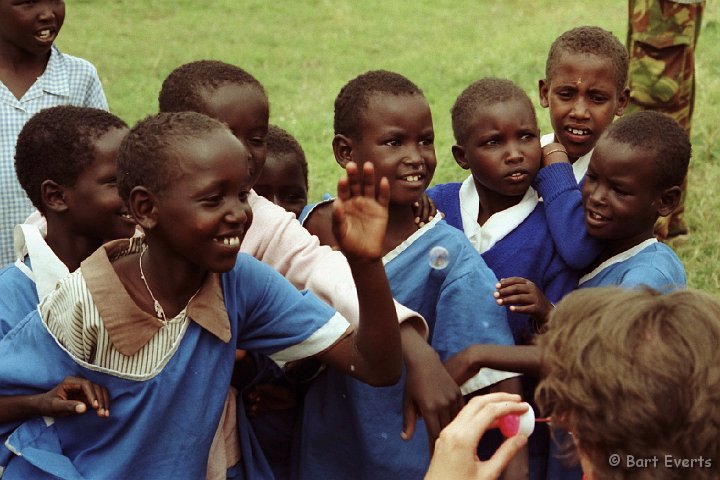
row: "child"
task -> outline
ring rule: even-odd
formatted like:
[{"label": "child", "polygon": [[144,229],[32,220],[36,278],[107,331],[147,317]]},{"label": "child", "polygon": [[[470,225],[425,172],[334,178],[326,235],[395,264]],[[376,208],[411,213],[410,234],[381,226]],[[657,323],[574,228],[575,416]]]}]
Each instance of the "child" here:
[{"label": "child", "polygon": [[553,423],[572,432],[584,474],[586,479],[717,479],[717,462],[720,457],[718,428],[720,424],[718,363],[720,359],[720,302],[707,293],[690,290],[675,291],[663,297],[645,289],[631,290],[606,287],[580,290],[567,296],[552,314],[547,333],[540,337],[538,346],[542,353],[543,371],[547,372],[538,389],[536,398],[543,411],[551,416]]},{"label": "child", "polygon": [[[431,344],[443,360],[479,337],[490,343],[511,344],[512,340],[505,313],[493,302],[491,294],[496,278],[460,232],[448,226],[439,214],[418,231],[414,222],[413,203],[419,200],[431,180],[436,165],[433,124],[429,106],[421,90],[402,75],[386,71],[371,71],[357,77],[342,88],[335,101],[335,111],[333,147],[336,160],[343,167],[351,162],[372,162],[378,172],[390,179],[390,198],[388,230],[383,245],[383,261],[395,297],[423,315],[429,323]],[[402,422],[402,384],[382,389],[369,389],[354,381],[327,371],[315,380],[306,394],[295,475],[304,478],[339,478],[350,474],[356,478],[421,478],[429,461],[427,438],[421,431],[405,441],[395,434]],[[323,232],[326,237],[331,235],[327,214],[315,216],[317,209],[306,218],[306,225],[312,233]],[[446,257],[429,265],[432,247],[444,248]],[[330,208],[321,204],[319,210]]]},{"label": "child", "polygon": [[[116,182],[116,158],[121,141],[127,133],[127,125],[119,118],[103,110],[71,106],[58,106],[40,111],[24,125],[17,142],[15,166],[19,182],[34,205],[45,217],[48,226],[45,238],[35,226],[24,224],[16,226],[15,238],[17,261],[0,270],[0,284],[3,294],[0,298],[0,339],[28,314],[36,309],[39,301],[52,291],[58,281],[79,267],[80,263],[106,240],[133,236],[135,225],[117,191]],[[83,379],[68,378],[50,391],[40,396],[21,396],[0,398],[0,410],[12,416],[0,418],[1,423],[23,420],[38,415],[49,416],[83,412],[94,407],[99,416],[107,416],[108,403],[106,390]],[[9,453],[4,446],[0,448],[0,465],[6,465]],[[3,440],[13,424],[1,428]]]},{"label": "child", "polygon": [[[687,136],[677,122],[659,113],[649,111],[631,114],[613,123],[599,140],[592,155],[582,193],[585,209],[585,219],[590,235],[603,240],[604,248],[591,272],[580,279],[580,288],[614,285],[629,289],[650,287],[661,292],[684,288],[686,283],[684,268],[672,249],[657,241],[653,235],[653,226],[659,216],[670,214],[679,200],[682,182],[686,174],[692,149]],[[457,381],[463,381],[475,374],[481,366],[538,374],[539,357],[535,346],[517,347],[511,350],[489,345],[472,346],[445,363]],[[500,300],[513,293],[500,287]]]},{"label": "child", "polygon": [[267,149],[266,162],[254,187],[255,192],[292,213],[298,218],[307,203],[308,187],[308,168],[306,159],[302,148],[295,138],[286,131],[275,125],[270,125],[266,139]]},{"label": "child", "polygon": [[[326,246],[320,246],[317,239],[311,235],[286,211],[251,190],[248,199],[255,219],[240,247],[242,252],[251,255],[272,267],[299,289],[308,289],[333,307],[352,323],[356,325],[359,314],[355,288],[349,267],[343,255]],[[253,177],[258,177],[265,162],[269,109],[268,99],[260,82],[239,67],[218,61],[202,60],[182,65],[171,72],[164,82],[159,95],[160,111],[198,111],[224,122],[252,154]],[[411,370],[417,370],[411,377],[408,388],[408,402],[424,419],[433,440],[442,428],[456,413],[462,403],[460,390],[447,373],[435,352],[423,339],[427,334],[427,327],[421,316],[396,302],[397,316],[406,328],[402,329],[405,356],[413,356]],[[411,416],[406,423],[406,428],[411,430],[413,421]],[[422,223],[424,217],[415,214],[416,224]]]},{"label": "child", "polygon": [[[629,91],[626,85],[628,66],[628,55],[624,46],[612,33],[597,27],[583,26],[569,30],[557,38],[550,48],[546,64],[545,78],[539,81],[540,104],[549,110],[554,134],[542,136],[541,143],[545,146],[544,167],[539,171],[534,185],[544,202],[551,233],[562,258],[573,268],[583,269],[596,258],[601,245],[588,236],[582,227],[584,223],[580,197],[574,197],[571,202],[564,197],[574,196],[575,184],[580,183],[585,173],[593,147],[603,132],[612,122],[615,116],[623,115],[628,102]],[[566,150],[571,164],[554,165],[560,155],[554,152]]]},{"label": "child", "polygon": [[[720,422],[718,374],[720,331],[720,301],[706,293],[692,290],[676,291],[662,297],[646,289],[630,290],[611,287],[578,290],[566,296],[552,313],[547,333],[539,337],[538,347],[542,353],[544,377],[535,398],[554,423],[572,432],[586,479],[650,479],[717,478],[716,462],[720,456],[718,429]],[[474,453],[479,438],[500,416],[510,413],[521,414],[523,403],[509,395],[495,394],[475,397],[440,435],[427,479],[462,478],[483,480],[498,477],[501,467],[525,440],[521,435],[508,439],[490,462],[479,462]]]},{"label": "child", "polygon": [[[152,116],[135,126],[121,145],[119,190],[146,236],[109,243],[97,250],[40,305],[40,312],[27,317],[0,344],[3,359],[1,393],[34,388],[63,372],[82,372],[89,380],[105,385],[113,396],[113,414],[101,427],[87,415],[49,425],[42,421],[28,422],[19,427],[8,442],[16,453],[4,474],[9,478],[37,475],[41,470],[63,478],[92,477],[199,478],[205,474],[209,449],[227,393],[236,348],[259,350],[281,364],[313,355],[365,381],[381,386],[396,382],[401,364],[399,331],[390,293],[379,257],[387,215],[388,181],[381,181],[376,202],[373,166],[364,167],[365,186],[354,164],[347,167],[349,179],[340,180],[335,224],[358,287],[361,318],[357,330],[347,335],[347,321],[310,294],[303,295],[267,267],[247,256],[237,256],[244,233],[253,217],[246,200],[249,189],[248,152],[223,124],[198,113],[181,113]],[[254,462],[249,430],[243,430],[241,440],[246,479],[269,474]],[[22,352],[11,348],[23,344]]]},{"label": "child", "polygon": [[[540,167],[542,153],[534,108],[527,94],[508,79],[483,78],[470,85],[459,95],[452,108],[452,122],[456,143],[452,149],[456,163],[472,173],[464,182],[439,185],[427,191],[450,225],[462,230],[501,282],[505,292],[512,290],[513,296],[504,295],[500,303],[509,307],[508,319],[517,345],[529,345],[537,332],[537,325],[544,323],[554,303],[576,287],[579,274],[564,262],[553,245],[544,209],[531,185]],[[544,478],[549,441],[547,429],[543,425],[530,441],[530,470],[533,478]],[[537,383],[533,378],[523,377],[524,398],[531,399]],[[483,443],[483,456],[499,444],[499,435],[490,435]],[[538,294],[537,289],[546,294]]]},{"label": "child", "polygon": [[0,224],[0,265],[14,261],[13,242],[13,227],[25,220],[32,210],[32,206],[19,185],[12,167],[16,139],[26,121],[40,110],[53,106],[67,104],[104,109],[109,108],[94,66],[85,60],[61,53],[54,43],[62,27],[65,16],[65,2],[43,0],[34,2],[0,2],[0,113],[3,132],[0,138],[0,186],[3,191],[1,208],[3,212]]},{"label": "child", "polygon": [[59,106],[43,110],[31,118],[24,126],[18,137],[15,166],[19,183],[32,203],[47,221],[47,234],[45,238],[36,227],[26,224],[16,225],[15,236],[17,261],[0,270],[0,285],[6,294],[0,297],[0,339],[54,289],[57,281],[78,268],[81,262],[99,247],[104,241],[132,237],[135,225],[124,203],[118,194],[116,183],[116,159],[120,143],[128,131],[125,122],[106,111],[83,107]]}]

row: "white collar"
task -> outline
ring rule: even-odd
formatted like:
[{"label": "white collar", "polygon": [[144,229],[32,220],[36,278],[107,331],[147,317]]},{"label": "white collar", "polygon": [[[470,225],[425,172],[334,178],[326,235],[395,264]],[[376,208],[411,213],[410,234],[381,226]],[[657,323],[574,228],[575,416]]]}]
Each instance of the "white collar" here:
[{"label": "white collar", "polygon": [[479,197],[473,177],[470,175],[462,184],[459,191],[459,198],[463,230],[469,240],[478,252],[482,254],[491,248],[520,225],[534,210],[539,200],[536,192],[533,188],[529,188],[520,202],[514,206],[494,214],[481,226],[477,221],[479,210]]},{"label": "white collar", "polygon": [[592,271],[579,279],[578,286],[590,280],[612,265],[621,262],[625,261],[634,256],[647,247],[658,242],[657,238],[650,238],[606,260],[599,265]]},{"label": "white collar", "polygon": [[[15,227],[14,234],[14,245],[17,258],[15,265],[31,279],[35,281],[36,288],[39,300],[43,299],[46,295],[53,291],[58,281],[70,274],[67,267],[55,254],[47,244],[41,231],[36,225],[26,224],[20,224]],[[30,257],[32,270],[28,269],[23,260],[26,254]]]},{"label": "white collar", "polygon": [[[593,150],[591,150],[581,157],[576,160],[572,165],[573,173],[576,181],[579,185],[586,173]],[[541,139],[541,145],[544,146],[548,144],[553,142],[555,139],[554,133],[550,133],[542,136]]]},{"label": "white collar", "polygon": [[416,231],[397,246],[391,251],[384,255],[382,259],[383,265],[387,265],[391,261],[398,256],[405,250],[411,246],[414,242],[431,229],[444,217],[439,211],[431,220],[422,227]]}]

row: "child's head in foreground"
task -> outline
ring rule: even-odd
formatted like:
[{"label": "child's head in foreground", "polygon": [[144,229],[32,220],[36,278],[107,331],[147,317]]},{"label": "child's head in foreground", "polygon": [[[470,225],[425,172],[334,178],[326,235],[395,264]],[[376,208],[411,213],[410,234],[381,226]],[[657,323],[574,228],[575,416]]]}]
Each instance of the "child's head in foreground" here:
[{"label": "child's head in foreground", "polygon": [[691,152],[691,145],[687,135],[677,122],[664,114],[652,111],[642,111],[625,116],[612,124],[598,142],[592,155],[582,189],[582,193],[586,214],[586,226],[590,235],[605,240],[619,253],[653,236],[653,227],[658,216],[666,216],[674,210],[680,200],[682,183],[687,173]]},{"label": "child's head in foreground", "polygon": [[582,26],[565,32],[556,39],[550,48],[546,64],[545,78],[539,81],[540,102],[543,107],[549,108],[551,121],[556,139],[566,148],[572,162],[591,151],[600,136],[615,117],[623,114],[628,103],[629,91],[626,85],[628,66],[628,54],[624,45],[610,32],[598,27]]},{"label": "child's head in foreground", "polygon": [[[691,290],[680,290],[662,296],[651,290],[628,290],[615,287],[581,289],[570,294],[561,301],[551,315],[548,330],[538,341],[545,376],[535,393],[539,406],[552,417],[553,423],[571,432],[585,473],[589,479],[634,478],[642,479],[691,478],[709,478],[717,475],[717,463],[720,459],[720,348],[720,302],[707,293]],[[665,468],[667,454],[676,460],[695,459],[694,468]],[[632,459],[646,459],[658,457],[657,465],[646,468],[632,467]],[[614,458],[620,459],[617,467],[610,464]]]},{"label": "child's head in foreground", "polygon": [[344,167],[350,160],[360,165],[370,161],[375,167],[376,180],[387,177],[391,190],[391,205],[411,205],[421,197],[432,179],[436,165],[433,123],[428,103],[419,87],[402,75],[388,71],[380,70],[367,72],[355,78],[342,87],[334,103],[334,131],[333,148],[337,162]]},{"label": "child's head in foreground", "polygon": [[97,109],[65,105],[49,108],[38,112],[25,124],[18,137],[15,156],[15,167],[19,182],[34,205],[52,225],[51,230],[60,222],[63,233],[82,236],[100,241],[132,237],[135,225],[118,193],[117,184],[117,156],[121,142],[128,132],[126,123],[111,113]]},{"label": "child's head in foreground", "polygon": [[469,85],[457,98],[451,110],[453,130],[456,142],[452,149],[456,161],[460,167],[471,171],[478,191],[503,197],[517,197],[518,202],[531,185],[540,166],[542,153],[535,112],[531,101],[525,92],[511,81],[497,78],[483,78]]},{"label": "child's head in foreground", "polygon": [[275,125],[270,125],[266,139],[267,149],[267,155],[265,165],[254,187],[257,194],[262,196],[291,212],[298,218],[307,203],[308,187],[308,167],[304,151],[296,139],[286,131]]},{"label": "child's head in foreground", "polygon": [[269,102],[262,84],[246,71],[236,66],[219,61],[209,60],[201,60],[182,65],[170,73],[163,83],[159,96],[159,112],[180,112],[189,111],[201,113],[225,123],[251,154],[250,168],[251,182],[254,184],[261,172],[266,158],[266,138],[268,130],[269,112]]},{"label": "child's head in foreground", "polygon": [[[62,27],[65,16],[65,2],[56,0],[50,1],[46,0],[30,2],[8,1],[0,1],[0,43],[5,43],[11,45],[15,48],[39,56],[48,54]],[[37,18],[42,18],[42,22],[38,22]]]},{"label": "child's head in foreground", "polygon": [[120,175],[118,185],[120,193],[138,224],[143,227],[150,252],[157,249],[171,253],[173,258],[213,272],[227,271],[233,267],[243,238],[252,221],[252,213],[246,198],[251,187],[248,169],[248,151],[224,124],[204,115],[192,112],[163,113],[146,118],[133,127],[122,144],[118,158]]}]

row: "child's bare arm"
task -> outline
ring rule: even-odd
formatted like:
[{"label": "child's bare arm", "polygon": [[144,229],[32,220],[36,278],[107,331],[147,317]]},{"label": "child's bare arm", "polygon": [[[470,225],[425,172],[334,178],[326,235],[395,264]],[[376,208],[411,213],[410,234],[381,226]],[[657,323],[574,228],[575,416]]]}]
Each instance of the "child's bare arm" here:
[{"label": "child's bare arm", "polygon": [[469,346],[446,361],[445,366],[457,383],[461,385],[478,373],[481,368],[485,367],[505,371],[521,373],[538,376],[540,372],[540,354],[537,346],[533,345],[512,346],[502,345],[477,344]]},{"label": "child's bare arm", "polygon": [[109,394],[106,388],[82,378],[68,376],[53,389],[43,394],[29,395],[6,396],[0,397],[0,423],[19,421],[38,416],[47,416],[58,417],[85,413],[89,408],[93,408],[99,417],[106,419],[109,415]]},{"label": "child's bare arm", "polygon": [[498,304],[508,307],[510,311],[528,315],[532,317],[538,330],[546,324],[549,315],[553,308],[553,304],[549,301],[545,295],[535,283],[527,279],[520,277],[502,278],[496,286],[496,291],[494,295]]},{"label": "child's bare arm", "polygon": [[403,428],[402,437],[407,440],[412,437],[417,417],[421,415],[425,424],[431,453],[433,449],[435,441],[440,432],[457,414],[464,404],[463,398],[459,387],[446,370],[438,354],[427,342],[414,327],[406,323],[401,326],[402,345],[407,371],[407,376],[405,382],[403,402]]},{"label": "child's bare arm", "polygon": [[398,380],[402,367],[402,352],[397,317],[382,260],[382,247],[388,219],[389,185],[387,179],[382,179],[376,193],[373,166],[369,163],[365,164],[361,175],[356,164],[349,162],[346,168],[347,176],[338,181],[338,197],[335,201],[333,215],[333,231],[341,250],[348,260],[357,290],[360,315],[359,325],[355,331],[318,356],[320,359],[371,385],[390,385]]}]

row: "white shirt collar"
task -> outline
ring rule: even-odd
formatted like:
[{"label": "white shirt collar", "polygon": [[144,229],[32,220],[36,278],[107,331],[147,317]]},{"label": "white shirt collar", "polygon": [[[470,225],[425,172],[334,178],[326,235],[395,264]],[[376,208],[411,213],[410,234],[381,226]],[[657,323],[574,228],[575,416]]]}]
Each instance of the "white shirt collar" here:
[{"label": "white shirt collar", "polygon": [[382,259],[383,265],[387,265],[391,261],[412,245],[417,240],[431,229],[435,227],[441,219],[442,221],[443,215],[439,212],[422,227],[416,231],[397,246],[391,251],[385,254]]},{"label": "white shirt collar", "polygon": [[[39,300],[43,299],[46,295],[53,291],[58,281],[70,274],[67,267],[55,254],[47,244],[41,231],[37,226],[29,224],[20,224],[15,227],[14,234],[14,240],[15,252],[17,257],[16,266],[35,282]],[[32,272],[27,267],[23,261],[26,254],[30,257]]]},{"label": "white shirt collar", "polygon": [[591,272],[583,276],[579,279],[578,286],[590,280],[612,265],[621,262],[625,261],[634,256],[647,247],[659,241],[655,238],[650,238],[638,244],[623,252],[619,253],[603,262]]},{"label": "white shirt collar", "polygon": [[479,210],[479,197],[472,174],[462,184],[459,191],[459,197],[463,229],[467,237],[478,252],[482,254],[487,251],[516,228],[532,213],[538,202],[538,195],[534,189],[529,188],[520,202],[516,205],[500,212],[493,214],[482,227],[477,222]]},{"label": "white shirt collar", "polygon": [[[591,155],[593,150],[590,150],[589,152],[576,160],[572,165],[573,172],[577,183],[579,184],[585,175],[588,167]],[[554,133],[549,133],[541,137],[541,145],[544,146],[554,141]]]}]

